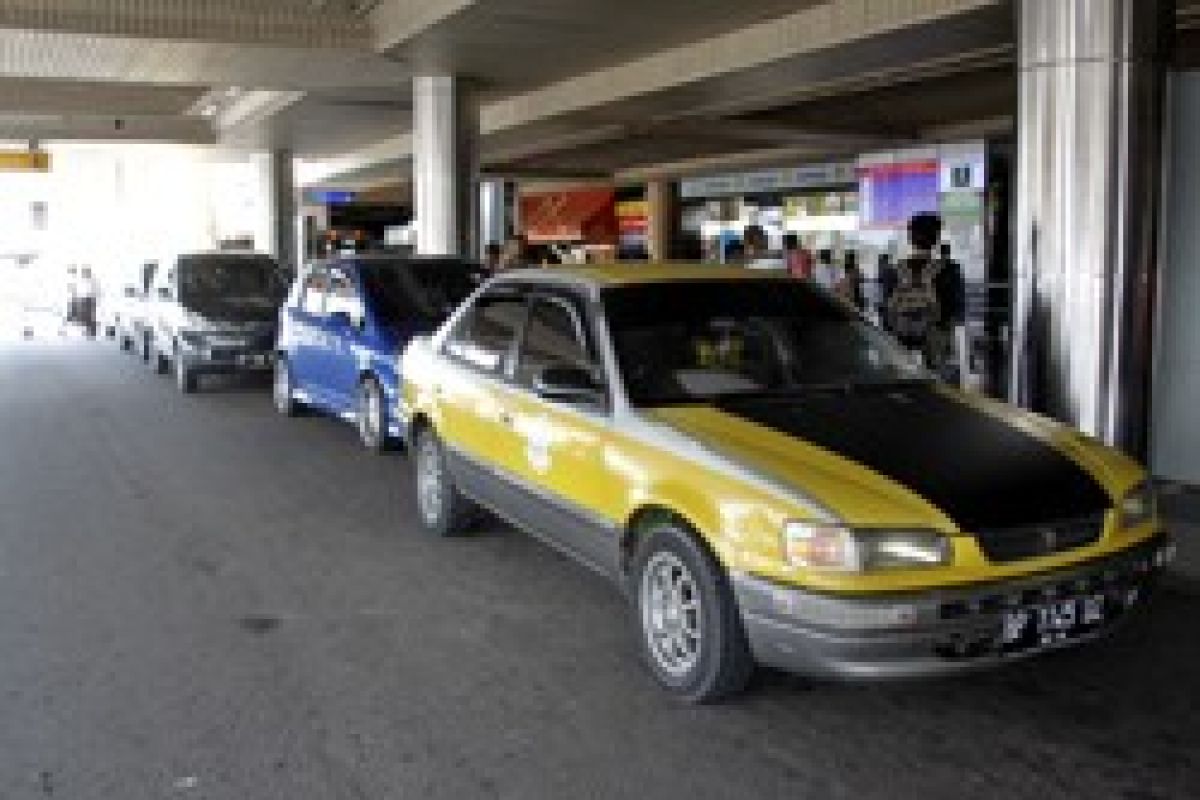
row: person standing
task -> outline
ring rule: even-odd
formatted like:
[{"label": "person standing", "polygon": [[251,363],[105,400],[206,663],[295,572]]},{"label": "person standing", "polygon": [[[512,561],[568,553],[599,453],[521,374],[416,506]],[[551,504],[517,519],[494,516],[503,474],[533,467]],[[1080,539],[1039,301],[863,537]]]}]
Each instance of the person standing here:
[{"label": "person standing", "polygon": [[768,239],[765,231],[760,225],[751,225],[746,227],[744,234],[746,266],[753,269],[783,269],[786,265],[784,260],[770,253]]},{"label": "person standing", "polygon": [[879,288],[877,311],[880,320],[885,330],[891,330],[887,312],[888,302],[895,288],[897,280],[896,268],[888,253],[881,253],[878,258],[877,265],[877,284]]},{"label": "person standing", "polygon": [[962,311],[965,306],[965,293],[959,269],[955,278],[953,268],[945,270],[941,259],[934,256],[942,228],[941,218],[934,214],[919,214],[909,221],[909,235],[912,255],[897,266],[895,286],[887,302],[889,328],[905,347],[922,354],[929,369],[948,377],[957,372],[960,381],[965,371],[965,335],[959,335],[962,331]]},{"label": "person standing", "polygon": [[497,242],[490,242],[485,245],[484,249],[483,266],[489,273],[494,274],[503,270],[502,259],[502,246]]},{"label": "person standing", "polygon": [[814,263],[812,255],[800,242],[798,235],[794,233],[789,233],[784,236],[784,256],[787,269],[792,276],[801,280],[812,280]]},{"label": "person standing", "polygon": [[506,239],[499,262],[501,270],[515,269],[529,266],[529,260],[528,245],[526,239],[522,234],[514,233]]},{"label": "person standing", "polygon": [[843,263],[843,281],[838,293],[860,311],[865,310],[866,304],[863,289],[863,276],[857,260],[857,253],[851,249],[844,254]]},{"label": "person standing", "polygon": [[832,249],[821,249],[818,254],[817,263],[813,271],[813,281],[830,292],[840,293],[845,282],[845,274],[843,268],[834,262]]}]

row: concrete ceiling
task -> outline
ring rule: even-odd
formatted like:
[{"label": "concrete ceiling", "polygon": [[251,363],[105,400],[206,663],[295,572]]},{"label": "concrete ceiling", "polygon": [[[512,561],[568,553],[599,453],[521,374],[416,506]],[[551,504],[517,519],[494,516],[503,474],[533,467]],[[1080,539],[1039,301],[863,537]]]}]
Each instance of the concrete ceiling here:
[{"label": "concrete ceiling", "polygon": [[[679,175],[737,165],[806,159],[976,130],[1003,130],[1014,109],[1012,0],[418,0],[3,0],[0,4],[0,139],[76,138],[214,143],[243,148],[287,148],[304,158],[313,182],[363,185],[404,175],[411,152],[409,82],[414,74],[453,71],[480,91],[484,166],[500,174],[605,176]],[[1180,63],[1200,63],[1200,0],[1179,0]]]},{"label": "concrete ceiling", "polygon": [[457,4],[462,7],[404,41],[386,48],[387,55],[405,62],[417,73],[462,75],[475,80],[486,97],[506,96],[612,65],[772,19],[818,4],[820,0],[759,0],[738,2],[729,0],[488,0]]}]

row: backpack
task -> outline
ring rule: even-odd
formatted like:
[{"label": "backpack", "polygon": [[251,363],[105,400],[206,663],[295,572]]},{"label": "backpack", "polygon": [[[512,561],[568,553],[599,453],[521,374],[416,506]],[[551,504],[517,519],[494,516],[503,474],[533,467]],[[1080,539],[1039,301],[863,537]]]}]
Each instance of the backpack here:
[{"label": "backpack", "polygon": [[939,318],[939,305],[935,284],[939,264],[923,259],[910,259],[900,263],[896,270],[897,282],[888,301],[889,321],[892,330],[900,340],[912,342],[926,340]]}]

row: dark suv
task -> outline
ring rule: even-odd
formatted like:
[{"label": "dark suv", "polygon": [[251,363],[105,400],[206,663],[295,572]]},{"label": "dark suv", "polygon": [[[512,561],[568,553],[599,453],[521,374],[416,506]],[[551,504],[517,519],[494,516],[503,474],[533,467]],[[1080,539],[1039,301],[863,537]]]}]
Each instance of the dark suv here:
[{"label": "dark suv", "polygon": [[186,394],[195,391],[203,374],[269,370],[272,365],[277,313],[285,293],[286,281],[278,264],[269,256],[256,253],[214,252],[182,255],[162,266],[157,272],[149,301],[151,363],[160,374],[173,370],[178,388]]}]

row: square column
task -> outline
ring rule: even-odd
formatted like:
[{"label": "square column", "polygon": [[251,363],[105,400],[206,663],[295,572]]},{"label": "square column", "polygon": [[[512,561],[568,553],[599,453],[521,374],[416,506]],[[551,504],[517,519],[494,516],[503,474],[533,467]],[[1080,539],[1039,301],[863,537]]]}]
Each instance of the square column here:
[{"label": "square column", "polygon": [[477,103],[460,79],[450,76],[421,76],[413,79],[413,176],[415,223],[418,253],[429,255],[469,255],[477,251],[478,203],[477,181],[478,171],[477,141],[479,128]]}]

